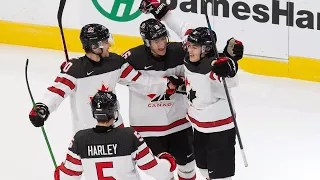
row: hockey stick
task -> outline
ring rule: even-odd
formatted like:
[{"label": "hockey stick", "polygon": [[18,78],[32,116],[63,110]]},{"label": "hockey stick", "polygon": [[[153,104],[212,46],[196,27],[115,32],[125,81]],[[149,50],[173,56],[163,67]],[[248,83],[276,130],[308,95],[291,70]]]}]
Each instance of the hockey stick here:
[{"label": "hockey stick", "polygon": [[62,17],[66,1],[67,0],[60,0],[60,2],[57,15],[58,23],[60,31],[60,33],[63,45],[65,56],[67,63],[69,60],[69,59],[66,43],[64,34],[62,24]]},{"label": "hockey stick", "polygon": [[[27,72],[28,68],[28,65],[29,59],[26,60],[25,70],[25,74],[26,82],[28,90],[33,106],[35,112],[37,113],[36,106],[34,99],[31,92],[28,80]],[[48,149],[50,153],[51,158],[53,162],[55,169],[57,166],[51,147],[49,141],[47,137],[46,132],[43,126],[42,125],[41,129],[47,145]]]},{"label": "hockey stick", "polygon": [[[222,79],[224,87],[224,88],[228,102],[228,103],[232,117],[235,127],[237,137],[241,151],[243,160],[244,162],[245,167],[248,167],[248,165],[244,150],[240,134],[237,123],[235,117],[231,101],[229,93],[226,82],[224,76]],[[213,33],[212,34],[212,29],[210,23],[207,11],[207,8],[205,8],[205,15],[207,24],[210,31],[210,35],[213,42],[214,42],[213,45],[214,51],[216,55],[216,59],[220,58],[219,57],[219,54],[217,49],[216,44]]]}]

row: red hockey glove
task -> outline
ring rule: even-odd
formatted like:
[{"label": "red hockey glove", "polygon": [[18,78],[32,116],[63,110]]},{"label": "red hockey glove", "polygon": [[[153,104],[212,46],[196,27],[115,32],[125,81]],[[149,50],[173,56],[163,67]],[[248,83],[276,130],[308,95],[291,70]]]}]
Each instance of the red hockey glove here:
[{"label": "red hockey glove", "polygon": [[54,180],[60,180],[60,171],[59,167],[61,166],[59,166],[55,169],[54,174]]},{"label": "red hockey glove", "polygon": [[170,170],[170,172],[173,172],[176,168],[177,164],[176,166],[176,162],[173,156],[170,154],[166,152],[164,152],[159,154],[156,156],[160,159],[164,159],[168,160],[171,165]]},{"label": "red hockey glove", "polygon": [[61,166],[65,165],[62,163],[60,164],[62,165],[60,165],[55,169],[54,174],[54,180],[60,180],[60,174]]},{"label": "red hockey glove", "polygon": [[140,11],[146,14],[150,14],[149,13],[153,14],[155,18],[160,20],[163,16],[165,16],[168,11],[170,10],[168,5],[164,4],[166,3],[161,3],[157,1],[159,0],[142,0],[140,4],[139,9]]},{"label": "red hockey glove", "polygon": [[36,112],[33,107],[31,111],[30,110],[29,118],[32,124],[36,127],[40,127],[44,125],[44,121],[46,121],[50,113],[49,112],[48,108],[45,104],[41,103],[36,103]]},{"label": "red hockey glove", "polygon": [[211,69],[215,74],[221,77],[234,77],[236,74],[238,70],[238,65],[237,61],[234,60],[230,58],[226,57],[220,57],[218,60],[214,61]]},{"label": "red hockey glove", "polygon": [[242,59],[243,55],[244,46],[243,46],[242,42],[237,40],[233,38],[230,38],[227,42],[227,43],[224,49],[223,53],[230,58],[231,58],[237,61],[241,59]]}]

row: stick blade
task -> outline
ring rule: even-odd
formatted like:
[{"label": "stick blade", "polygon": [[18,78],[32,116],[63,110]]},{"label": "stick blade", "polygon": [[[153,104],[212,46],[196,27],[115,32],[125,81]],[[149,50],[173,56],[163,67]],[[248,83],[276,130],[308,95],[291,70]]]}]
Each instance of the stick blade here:
[{"label": "stick blade", "polygon": [[65,6],[66,0],[60,0],[59,9],[58,10],[57,17],[59,26],[61,26],[62,23],[61,22],[63,11]]},{"label": "stick blade", "polygon": [[241,149],[242,158],[243,158],[245,168],[246,167],[248,167],[248,164],[245,153],[243,149]]}]

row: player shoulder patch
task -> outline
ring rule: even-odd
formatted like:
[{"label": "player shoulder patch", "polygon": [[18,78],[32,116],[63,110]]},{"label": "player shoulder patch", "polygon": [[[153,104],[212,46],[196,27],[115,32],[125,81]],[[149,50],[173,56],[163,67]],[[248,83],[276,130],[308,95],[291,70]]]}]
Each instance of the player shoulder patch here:
[{"label": "player shoulder patch", "polygon": [[144,141],[141,135],[136,131],[134,131],[134,134],[137,139],[141,142],[143,142]]},{"label": "player shoulder patch", "polygon": [[130,55],[131,57],[131,51],[129,50],[123,53],[122,54],[121,56],[125,59],[127,59]]}]

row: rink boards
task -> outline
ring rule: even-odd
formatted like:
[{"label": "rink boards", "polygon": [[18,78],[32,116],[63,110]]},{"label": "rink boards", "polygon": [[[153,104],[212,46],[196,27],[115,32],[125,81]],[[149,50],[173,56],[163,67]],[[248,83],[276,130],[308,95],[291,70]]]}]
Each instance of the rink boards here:
[{"label": "rink boards", "polygon": [[[213,9],[209,14],[212,25],[218,36],[218,49],[222,49],[229,38],[234,37],[243,41],[245,48],[245,56],[240,62],[240,67],[247,72],[263,75],[294,78],[320,82],[320,57],[317,43],[320,39],[320,22],[319,1],[313,0],[307,2],[299,1],[291,2],[272,0],[261,0],[258,5],[254,0],[239,1],[231,0],[209,1],[208,5],[200,1],[170,0],[170,5],[174,11],[181,19],[197,26],[206,26],[202,5],[206,5],[208,9]],[[102,1],[94,0],[90,1],[67,1],[63,17],[64,30],[68,51],[75,52],[83,52],[79,39],[79,29],[86,23],[101,23],[108,27],[113,34],[116,43],[110,51],[121,53],[132,47],[142,44],[139,34],[139,26],[142,21],[151,17],[140,13],[137,9],[140,1],[120,1],[116,0]],[[0,7],[0,25],[1,29],[0,38],[0,43],[4,43],[52,49],[62,50],[63,48],[56,17],[59,0],[54,0],[47,2],[36,0],[31,3],[20,3],[18,7],[13,0]],[[170,40],[179,41],[178,37],[169,29]],[[219,2],[212,5],[210,2]]]}]

